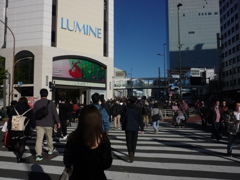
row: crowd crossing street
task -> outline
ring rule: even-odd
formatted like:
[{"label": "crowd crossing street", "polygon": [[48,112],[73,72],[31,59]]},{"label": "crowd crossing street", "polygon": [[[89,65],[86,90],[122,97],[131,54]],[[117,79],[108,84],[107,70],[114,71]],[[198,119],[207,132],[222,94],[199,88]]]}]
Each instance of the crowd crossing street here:
[{"label": "crowd crossing street", "polygon": [[[109,133],[109,137],[112,145],[113,161],[111,168],[105,171],[107,178],[114,180],[122,180],[126,179],[133,180],[203,180],[239,179],[240,175],[240,151],[239,142],[238,140],[233,150],[233,157],[226,156],[227,138],[225,135],[222,140],[218,141],[211,139],[210,127],[206,130],[202,130],[200,123],[189,123],[187,128],[174,128],[171,123],[165,122],[160,122],[159,133],[157,134],[153,133],[152,126],[145,128],[145,134],[139,134],[135,156],[133,163],[129,163],[129,159],[127,155],[127,151],[124,131],[120,130],[114,130],[112,125]],[[0,154],[0,180],[27,180],[51,180],[57,180],[64,169],[63,162],[63,153],[66,140],[54,143],[56,150],[52,155],[48,155],[46,144],[44,147],[43,160],[39,162],[35,161],[35,139],[27,140],[24,157],[27,160],[23,163],[16,164],[16,155],[12,152],[6,149],[1,141]],[[72,132],[75,128],[77,124],[72,122],[72,127],[68,127],[68,133]],[[0,135],[1,139],[3,135],[1,131]]]}]

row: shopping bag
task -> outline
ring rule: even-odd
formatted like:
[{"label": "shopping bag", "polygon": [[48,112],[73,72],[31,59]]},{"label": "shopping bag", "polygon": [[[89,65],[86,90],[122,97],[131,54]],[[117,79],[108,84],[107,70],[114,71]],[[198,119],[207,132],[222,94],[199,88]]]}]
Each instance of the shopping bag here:
[{"label": "shopping bag", "polygon": [[65,168],[59,179],[60,180],[69,180],[70,177],[72,173],[72,170],[70,170],[66,168]]},{"label": "shopping bag", "polygon": [[9,146],[11,145],[11,135],[10,131],[6,131],[8,132],[5,132],[4,139],[4,146],[8,147]]},{"label": "shopping bag", "polygon": [[7,126],[8,122],[5,122],[2,129],[2,132],[7,132],[8,131]]}]

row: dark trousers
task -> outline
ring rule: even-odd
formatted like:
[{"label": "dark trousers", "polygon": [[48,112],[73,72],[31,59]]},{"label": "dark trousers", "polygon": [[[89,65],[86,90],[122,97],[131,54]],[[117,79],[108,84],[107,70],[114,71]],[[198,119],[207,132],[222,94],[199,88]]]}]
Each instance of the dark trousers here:
[{"label": "dark trousers", "polygon": [[202,127],[207,127],[207,119],[203,117],[201,118],[202,122]]},{"label": "dark trousers", "polygon": [[76,117],[76,113],[72,113],[72,122],[75,122]]},{"label": "dark trousers", "polygon": [[232,150],[235,140],[240,137],[240,133],[236,134],[238,135],[229,134],[228,143],[227,149],[227,153],[230,154],[232,153]]},{"label": "dark trousers", "polygon": [[17,158],[20,159],[22,158],[25,148],[26,140],[26,138],[21,138],[23,139],[12,139],[11,143],[13,150],[17,150],[18,152]]},{"label": "dark trousers", "polygon": [[138,135],[138,131],[125,131],[127,145],[128,153],[129,155],[131,151],[132,152],[134,156],[135,152],[137,143]]},{"label": "dark trousers", "polygon": [[62,133],[64,137],[65,136],[67,135],[67,121],[65,120],[61,121],[60,120],[61,126],[61,127],[57,129],[57,137],[61,137],[61,133]]},{"label": "dark trousers", "polygon": [[212,136],[214,136],[217,140],[220,139],[220,135],[222,134],[222,123],[220,122],[213,122],[212,125]]}]

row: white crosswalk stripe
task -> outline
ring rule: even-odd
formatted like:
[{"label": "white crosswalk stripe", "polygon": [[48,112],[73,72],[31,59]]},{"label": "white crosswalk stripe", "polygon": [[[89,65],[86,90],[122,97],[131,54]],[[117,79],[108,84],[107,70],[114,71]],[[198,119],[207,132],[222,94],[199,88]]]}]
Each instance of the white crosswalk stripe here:
[{"label": "white crosswalk stripe", "polygon": [[[112,152],[114,160],[111,168],[105,171],[108,179],[112,179],[121,180],[125,179],[134,180],[157,180],[161,179],[172,180],[201,180],[232,179],[237,179],[240,175],[239,169],[240,165],[240,151],[239,147],[235,146],[233,152],[236,156],[230,158],[225,155],[226,151],[227,141],[226,137],[219,142],[210,138],[210,133],[189,127],[186,129],[182,128],[176,129],[167,123],[161,122],[160,130],[158,134],[154,134],[151,126],[145,129],[147,133],[143,135],[139,134],[135,156],[133,164],[128,162],[127,149],[125,139],[125,132],[120,130],[110,130],[109,135],[113,151]],[[16,164],[16,155],[12,152],[3,147],[0,148],[0,180],[13,180],[28,179],[31,173],[37,176],[46,175],[53,179],[58,179],[64,168],[63,163],[63,154],[66,142],[67,141],[55,142],[56,152],[51,156],[45,153],[43,161],[39,162],[35,162],[34,156],[35,146],[35,140],[28,140],[26,146],[26,151],[23,156],[27,162]],[[74,122],[72,127],[68,127],[68,133],[70,133],[77,127]],[[45,145],[42,150],[47,152],[47,146]]]}]

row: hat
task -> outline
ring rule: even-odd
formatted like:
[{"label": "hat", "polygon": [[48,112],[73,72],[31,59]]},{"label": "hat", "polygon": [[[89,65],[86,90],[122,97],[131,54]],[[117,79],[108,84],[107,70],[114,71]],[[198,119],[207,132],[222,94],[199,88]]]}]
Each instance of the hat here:
[{"label": "hat", "polygon": [[149,105],[146,101],[145,105]]},{"label": "hat", "polygon": [[119,104],[119,101],[116,101],[116,104]]}]

